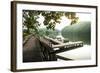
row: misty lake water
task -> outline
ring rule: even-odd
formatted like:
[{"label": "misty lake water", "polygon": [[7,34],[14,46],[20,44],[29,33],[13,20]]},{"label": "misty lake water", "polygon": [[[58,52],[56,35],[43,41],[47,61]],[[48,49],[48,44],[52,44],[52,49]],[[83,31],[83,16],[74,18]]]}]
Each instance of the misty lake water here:
[{"label": "misty lake water", "polygon": [[[71,50],[67,51],[57,54],[58,55],[62,56],[63,57],[75,60],[87,60],[91,59],[91,45],[83,45],[83,47],[81,47]],[[57,59],[59,60],[57,61],[65,61],[63,60]]]}]

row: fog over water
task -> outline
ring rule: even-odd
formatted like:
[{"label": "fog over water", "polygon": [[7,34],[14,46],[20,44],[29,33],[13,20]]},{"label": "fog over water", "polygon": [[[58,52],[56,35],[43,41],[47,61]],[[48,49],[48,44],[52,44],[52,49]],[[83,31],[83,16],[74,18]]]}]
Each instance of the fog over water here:
[{"label": "fog over water", "polygon": [[[70,59],[77,60],[87,60],[91,59],[91,49],[92,49],[90,45],[83,45],[85,46],[81,47],[68,51],[66,51],[58,54],[56,54]],[[63,60],[58,60],[61,61]]]}]

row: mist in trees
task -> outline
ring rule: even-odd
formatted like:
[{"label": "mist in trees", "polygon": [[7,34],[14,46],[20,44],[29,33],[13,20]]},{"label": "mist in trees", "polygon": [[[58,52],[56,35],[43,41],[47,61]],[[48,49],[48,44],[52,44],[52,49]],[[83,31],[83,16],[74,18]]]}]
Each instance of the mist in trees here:
[{"label": "mist in trees", "polygon": [[71,41],[82,41],[85,43],[83,44],[87,44],[90,45],[91,43],[91,22],[89,21],[83,21],[85,22],[80,22],[76,24],[71,26],[67,26],[63,28],[61,32],[63,37],[66,38],[67,38]]}]

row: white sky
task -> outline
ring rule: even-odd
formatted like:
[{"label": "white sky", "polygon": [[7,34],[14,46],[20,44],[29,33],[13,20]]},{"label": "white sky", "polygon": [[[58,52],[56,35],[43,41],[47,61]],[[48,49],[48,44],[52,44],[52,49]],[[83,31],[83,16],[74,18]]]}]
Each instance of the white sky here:
[{"label": "white sky", "polygon": [[[66,26],[70,25],[70,23],[71,21],[64,16],[62,17],[61,18],[61,23],[60,24],[56,23],[58,24],[55,26],[56,29],[61,30]],[[91,21],[91,14],[87,13],[76,13],[76,16],[79,17],[79,22],[82,21]],[[47,27],[43,25],[44,18],[41,16],[40,17],[38,20],[41,24],[40,28],[44,28]]]}]

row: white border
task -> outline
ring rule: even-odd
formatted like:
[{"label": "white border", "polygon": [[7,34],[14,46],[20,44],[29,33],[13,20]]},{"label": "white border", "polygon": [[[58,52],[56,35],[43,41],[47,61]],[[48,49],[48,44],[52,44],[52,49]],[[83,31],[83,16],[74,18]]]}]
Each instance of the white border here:
[{"label": "white border", "polygon": [[[96,59],[95,61],[96,57],[96,49],[95,51],[96,43],[95,45],[96,41],[95,39],[96,37],[95,35],[96,31],[96,26],[95,22],[96,23],[95,19],[97,18],[95,18],[96,12],[95,14],[96,10],[94,8],[90,8],[74,7],[69,7],[65,6],[67,7],[53,6],[49,6],[49,5],[47,6],[41,5],[21,4],[17,4],[17,69],[30,69],[34,68],[32,69],[39,68],[45,68],[58,67],[62,67],[75,66],[90,65],[95,65],[96,63]],[[23,63],[22,58],[23,60],[22,52],[22,48],[23,50],[22,45],[22,12],[23,8],[25,10],[44,10],[48,11],[46,10],[51,11],[64,11],[79,12],[90,12],[91,14],[91,33],[92,31],[91,36],[91,42],[92,40],[91,45],[91,49],[92,47],[91,54],[91,58],[92,56],[91,60],[83,60],[73,61],[55,62],[57,61],[53,62],[43,62]]]}]

